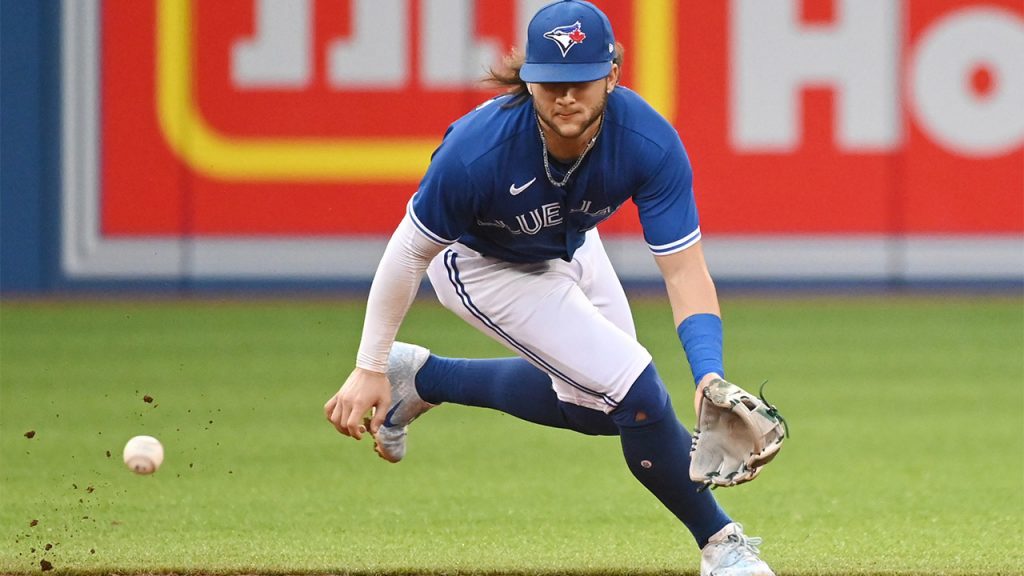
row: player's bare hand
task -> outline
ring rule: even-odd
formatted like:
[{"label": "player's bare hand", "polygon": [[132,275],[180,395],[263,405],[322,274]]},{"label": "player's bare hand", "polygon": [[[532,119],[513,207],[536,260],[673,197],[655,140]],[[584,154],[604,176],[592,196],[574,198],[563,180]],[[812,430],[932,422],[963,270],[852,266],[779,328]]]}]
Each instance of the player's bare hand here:
[{"label": "player's bare hand", "polygon": [[[368,429],[374,435],[383,423],[391,401],[390,385],[385,374],[356,368],[336,394],[329,399],[324,406],[325,416],[340,433],[358,440]],[[364,422],[364,417],[372,408],[373,416],[369,423]]]}]

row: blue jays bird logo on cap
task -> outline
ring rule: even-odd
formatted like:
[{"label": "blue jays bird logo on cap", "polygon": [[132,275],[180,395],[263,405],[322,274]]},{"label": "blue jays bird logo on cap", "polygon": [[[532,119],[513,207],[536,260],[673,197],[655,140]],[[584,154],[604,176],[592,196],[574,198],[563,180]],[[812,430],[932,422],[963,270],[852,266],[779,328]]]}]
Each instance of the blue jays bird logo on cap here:
[{"label": "blue jays bird logo on cap", "polygon": [[[525,61],[520,70],[520,78],[527,83],[587,82],[606,77],[613,66],[615,41],[610,22],[605,15],[591,3],[580,0],[560,0],[549,4],[538,11],[528,24]],[[556,52],[550,41],[559,47]]]},{"label": "blue jays bird logo on cap", "polygon": [[583,42],[586,38],[586,34],[582,32],[581,23],[578,21],[571,25],[557,27],[545,33],[543,37],[553,41],[559,46],[563,59],[572,47]]}]

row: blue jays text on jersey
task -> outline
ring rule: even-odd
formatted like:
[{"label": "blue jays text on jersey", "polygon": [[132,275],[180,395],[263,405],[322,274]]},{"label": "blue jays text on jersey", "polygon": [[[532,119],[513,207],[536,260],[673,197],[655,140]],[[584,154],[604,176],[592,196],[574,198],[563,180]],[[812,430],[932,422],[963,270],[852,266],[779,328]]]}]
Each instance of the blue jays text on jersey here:
[{"label": "blue jays text on jersey", "polygon": [[[584,240],[584,234],[613,213],[630,198],[637,206],[645,240],[654,254],[669,254],[687,248],[700,240],[699,221],[692,188],[692,168],[676,130],[636,93],[620,85],[608,97],[603,124],[595,145],[562,189],[551,184],[543,166],[543,150],[533,106],[529,102],[505,108],[510,96],[498,96],[451,124],[409,206],[410,217],[422,233],[441,245],[459,242],[484,255],[512,262],[535,262],[559,258],[569,260]],[[551,176],[560,181],[569,167],[550,159]]]}]

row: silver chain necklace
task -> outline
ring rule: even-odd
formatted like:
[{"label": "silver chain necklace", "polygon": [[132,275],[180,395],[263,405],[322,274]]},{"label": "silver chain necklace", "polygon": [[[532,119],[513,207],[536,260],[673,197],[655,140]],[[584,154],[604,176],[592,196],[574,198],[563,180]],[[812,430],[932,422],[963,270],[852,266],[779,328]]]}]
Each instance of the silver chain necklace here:
[{"label": "silver chain necklace", "polygon": [[599,128],[595,134],[590,140],[582,153],[568,170],[561,181],[556,181],[552,175],[550,168],[549,156],[546,139],[538,115],[537,120],[537,125],[542,144],[543,154],[543,162],[546,175],[550,183],[557,188],[561,188],[565,186],[574,172],[580,165],[589,151],[594,145],[603,127],[603,115],[600,121]]}]

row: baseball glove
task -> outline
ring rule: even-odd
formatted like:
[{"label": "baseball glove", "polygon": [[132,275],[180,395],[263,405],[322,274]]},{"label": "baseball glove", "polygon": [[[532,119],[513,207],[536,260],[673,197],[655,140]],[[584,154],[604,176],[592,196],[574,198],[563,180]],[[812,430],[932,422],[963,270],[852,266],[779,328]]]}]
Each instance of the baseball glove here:
[{"label": "baseball glove", "polygon": [[758,398],[734,384],[721,379],[714,379],[704,389],[697,417],[697,423],[691,447],[691,461],[689,473],[692,481],[704,483],[704,488],[727,487],[750,481],[759,475],[763,467],[776,456],[788,434],[788,426],[775,407],[763,398],[763,383]]}]

